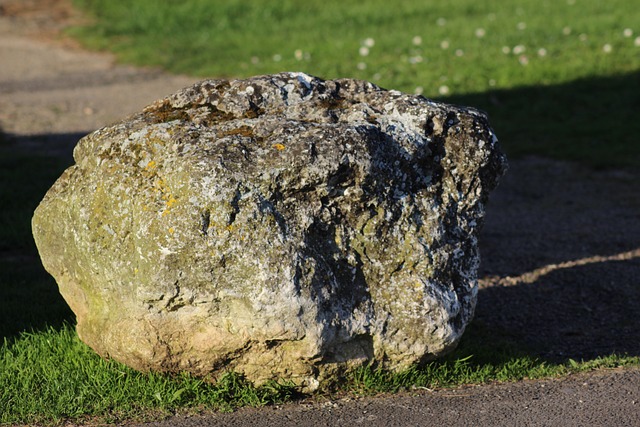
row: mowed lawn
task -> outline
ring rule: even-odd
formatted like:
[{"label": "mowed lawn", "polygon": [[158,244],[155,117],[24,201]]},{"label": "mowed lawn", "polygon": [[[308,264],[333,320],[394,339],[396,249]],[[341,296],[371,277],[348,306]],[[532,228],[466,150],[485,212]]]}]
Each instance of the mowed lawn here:
[{"label": "mowed lawn", "polygon": [[205,77],[239,77],[284,71],[301,71],[324,78],[352,77],[369,80],[383,87],[474,106],[487,111],[509,155],[538,154],[580,161],[599,167],[640,165],[640,144],[635,136],[640,129],[636,115],[640,94],[640,8],[634,0],[471,0],[433,1],[342,0],[274,1],[246,0],[219,1],[205,0],[172,1],[74,0],[92,18],[89,25],[70,30],[70,34],[80,39],[89,48],[114,51],[122,62],[161,67],[172,72]]},{"label": "mowed lawn", "polygon": [[95,18],[94,24],[71,31],[90,47],[115,51],[122,61],[146,65],[158,65],[170,71],[205,77],[238,77],[283,71],[300,71],[326,78],[353,77],[368,80],[385,87],[437,97],[442,95],[476,93],[494,89],[509,89],[525,86],[567,83],[577,79],[631,73],[640,69],[640,9],[636,2],[627,0],[503,0],[401,1],[373,0],[362,2],[350,0],[270,1],[253,0],[231,1],[192,0],[184,1],[140,0],[133,2],[118,0],[74,0]]},{"label": "mowed lawn", "polygon": [[[635,0],[522,0],[382,1],[322,0],[292,1],[222,0],[73,0],[85,14],[87,25],[67,30],[89,48],[114,51],[121,62],[162,67],[171,72],[206,77],[239,77],[283,71],[301,71],[324,78],[352,77],[370,80],[378,85],[486,110],[508,156],[541,155],[576,161],[598,168],[640,167],[640,8]],[[0,423],[55,423],[67,419],[106,422],[135,417],[141,420],[179,411],[206,408],[226,409],[285,401],[297,395],[287,383],[272,383],[257,389],[232,373],[216,384],[187,376],[172,377],[138,373],[112,361],[103,361],[79,341],[73,329],[74,318],[56,291],[56,283],[43,271],[30,235],[30,214],[55,178],[68,166],[59,159],[14,152],[0,137],[0,204],[0,333]],[[537,358],[529,349],[516,347],[506,335],[471,324],[458,350],[444,360],[394,375],[366,367],[334,387],[344,393],[392,392],[417,387],[436,387],[558,375],[597,368],[640,363],[637,356],[617,355],[591,360],[554,363]]]}]

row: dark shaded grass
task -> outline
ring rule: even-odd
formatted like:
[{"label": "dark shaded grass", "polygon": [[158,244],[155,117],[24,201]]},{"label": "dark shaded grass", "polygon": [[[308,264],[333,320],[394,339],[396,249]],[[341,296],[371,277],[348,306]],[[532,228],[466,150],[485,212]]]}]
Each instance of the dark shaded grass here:
[{"label": "dark shaded grass", "polygon": [[610,168],[621,167],[640,168],[640,121],[637,116],[640,109],[640,71],[626,74],[590,78],[557,85],[544,85],[453,96],[440,99],[445,102],[473,106],[488,113],[492,125],[509,157],[514,158],[530,155],[536,155],[577,162],[598,168]]}]

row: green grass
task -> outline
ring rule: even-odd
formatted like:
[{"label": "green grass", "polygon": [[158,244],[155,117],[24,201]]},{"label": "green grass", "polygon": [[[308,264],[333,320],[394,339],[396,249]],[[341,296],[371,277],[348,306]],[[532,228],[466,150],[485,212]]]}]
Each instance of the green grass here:
[{"label": "green grass", "polygon": [[369,366],[361,368],[348,378],[347,387],[351,392],[368,395],[380,393],[392,393],[423,388],[431,389],[453,387],[468,384],[481,384],[556,377],[598,369],[628,366],[637,366],[640,362],[640,357],[614,354],[599,357],[589,360],[577,360],[569,359],[561,363],[546,361],[533,355],[530,349],[515,346],[508,338],[501,336],[500,331],[486,328],[476,323],[471,323],[458,348],[451,354],[442,359],[395,374]]},{"label": "green grass", "polygon": [[152,412],[156,415],[167,414],[178,409],[203,407],[226,411],[242,406],[257,406],[285,401],[293,395],[294,388],[272,383],[257,388],[250,385],[238,375],[226,374],[215,384],[186,375],[172,377],[151,373],[145,374],[137,372],[116,362],[103,360],[79,340],[73,328],[66,325],[59,329],[50,328],[34,333],[23,333],[19,339],[5,342],[0,351],[0,406],[3,410],[0,423],[52,423],[71,418],[99,417],[108,421],[115,421],[133,417],[141,418]]},{"label": "green grass", "polygon": [[[448,2],[428,1],[405,1],[394,4],[381,0],[363,2],[339,0],[307,1],[284,0],[278,1],[245,0],[225,1],[207,0],[171,1],[75,0],[76,4],[96,17],[95,25],[73,30],[88,46],[115,51],[123,61],[160,66],[173,72],[204,76],[243,76],[287,70],[299,70],[326,77],[358,77],[406,91],[422,86],[427,96],[437,96],[440,85],[447,85],[452,94],[475,92],[493,89],[568,82],[580,78],[633,72],[640,68],[640,53],[633,36],[625,37],[624,30],[628,28],[639,32],[640,10],[633,0],[577,0],[575,6],[564,0],[460,0]],[[359,52],[368,38],[375,42],[365,57]],[[524,53],[512,52],[515,46],[524,46]],[[421,44],[414,43],[414,37],[421,37]],[[612,52],[603,51],[608,43]],[[511,53],[502,53],[507,46]]]},{"label": "green grass", "polygon": [[[0,423],[26,423],[57,424],[65,420],[97,420],[101,422],[154,419],[180,412],[211,410],[229,411],[244,406],[260,406],[290,401],[299,396],[294,388],[284,383],[272,382],[257,388],[238,375],[230,373],[213,382],[183,374],[170,376],[153,373],[140,373],[118,363],[101,359],[79,340],[73,328],[66,324],[59,328],[46,328],[37,332],[26,332],[14,339],[6,340],[0,350],[0,409]],[[450,387],[465,384],[474,384],[556,376],[596,369],[639,364],[639,358],[613,355],[584,362],[569,360],[563,364],[548,363],[494,340],[484,340],[483,344],[474,343],[478,335],[470,331],[468,335],[473,338],[463,340],[460,349],[443,360],[434,362],[396,374],[371,367],[363,367],[326,391],[362,395],[426,388]]]},{"label": "green grass", "polygon": [[146,0],[75,0],[76,4],[94,18],[91,25],[68,31],[91,48],[112,50],[122,62],[159,66],[172,72],[205,77],[239,77],[283,71],[302,71],[325,78],[352,77],[369,80],[383,87],[422,93],[428,97],[480,107],[487,111],[509,156],[534,154],[580,161],[596,167],[640,166],[639,123],[632,114],[640,107],[640,10],[634,0],[508,0],[404,1],[391,4],[385,0],[361,2],[338,0],[309,1],[213,0],[166,1]]},{"label": "green grass", "polygon": [[411,390],[445,388],[471,384],[485,384],[499,382],[507,382],[528,379],[538,379],[556,377],[599,369],[614,368],[625,366],[637,365],[639,361],[637,357],[623,357],[615,355],[601,357],[587,362],[571,360],[565,364],[549,364],[533,358],[527,357],[515,358],[499,364],[492,362],[484,364],[479,364],[474,361],[472,356],[462,357],[458,356],[454,359],[431,363],[419,368],[412,368],[398,374],[390,373],[386,371],[369,367],[361,368],[348,379],[348,387],[351,392],[362,395],[373,395],[381,393],[394,393]]},{"label": "green grass", "polygon": [[[384,87],[416,92],[448,102],[475,106],[487,111],[509,156],[542,155],[577,161],[596,167],[640,166],[640,120],[640,48],[635,41],[640,34],[640,10],[633,0],[594,1],[508,0],[404,1],[392,6],[386,1],[240,1],[74,0],[93,20],[91,25],[68,31],[91,48],[113,50],[122,62],[160,66],[172,72],[208,77],[238,77],[289,70],[302,71],[325,78],[352,77],[370,80]],[[0,423],[56,423],[66,419],[112,421],[161,416],[178,411],[195,411],[201,408],[227,410],[246,405],[261,405],[295,398],[294,390],[285,384],[272,383],[257,389],[237,375],[229,374],[215,384],[185,375],[173,376],[138,373],[115,362],[102,360],[79,341],[73,329],[74,317],[40,263],[31,237],[30,220],[33,210],[51,184],[69,164],[57,157],[37,156],[10,148],[0,135],[0,299]],[[640,364],[638,356],[608,355],[585,361],[564,360],[560,363],[545,361],[497,331],[472,322],[457,351],[446,358],[396,375],[368,366],[333,386],[333,391],[363,394],[554,376],[586,370]],[[513,53],[515,46],[524,46],[523,53]],[[359,54],[367,46],[367,55]]]}]

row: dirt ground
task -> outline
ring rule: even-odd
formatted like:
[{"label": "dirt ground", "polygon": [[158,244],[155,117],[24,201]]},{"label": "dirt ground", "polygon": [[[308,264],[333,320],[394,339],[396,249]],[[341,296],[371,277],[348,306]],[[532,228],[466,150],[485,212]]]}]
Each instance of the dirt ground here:
[{"label": "dirt ground", "polygon": [[[510,170],[492,196],[480,242],[483,261],[480,273],[481,286],[475,322],[490,333],[497,332],[548,360],[591,359],[617,352],[640,357],[640,171],[626,170],[596,171],[574,164],[539,158],[512,160]],[[17,146],[68,156],[79,138],[195,81],[189,77],[168,75],[156,70],[117,65],[109,54],[84,52],[73,42],[61,36],[59,30],[79,18],[66,0],[0,0],[0,127]],[[281,406],[242,410],[232,414],[206,414],[196,417],[177,417],[146,426],[193,426],[216,425],[241,426],[291,425],[302,426],[359,424],[376,426],[441,425],[640,425],[640,369],[604,370],[560,379],[467,387],[451,390],[420,390],[399,395],[296,403]]]}]

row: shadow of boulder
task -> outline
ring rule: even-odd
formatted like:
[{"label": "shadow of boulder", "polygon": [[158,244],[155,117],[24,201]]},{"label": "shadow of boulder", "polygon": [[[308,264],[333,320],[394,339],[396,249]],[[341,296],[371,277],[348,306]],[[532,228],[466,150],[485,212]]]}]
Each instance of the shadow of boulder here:
[{"label": "shadow of boulder", "polygon": [[535,155],[575,161],[596,167],[640,167],[640,144],[637,139],[640,132],[640,121],[637,116],[640,109],[640,70],[625,74],[610,76],[585,78],[562,84],[532,86],[445,97],[438,100],[455,104],[470,105],[487,112],[498,137],[510,158]]},{"label": "shadow of boulder", "polygon": [[640,298],[640,283],[637,275],[640,270],[640,255],[632,260],[604,262],[557,270],[541,276],[534,282],[503,286],[490,286],[480,289],[475,321],[506,338],[518,347],[527,349],[532,355],[556,362],[562,362],[568,359],[589,360],[613,354],[626,354],[640,357],[640,307],[637,303]]}]

